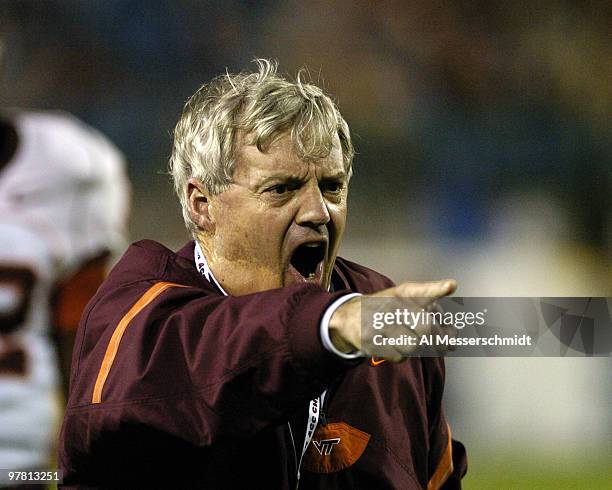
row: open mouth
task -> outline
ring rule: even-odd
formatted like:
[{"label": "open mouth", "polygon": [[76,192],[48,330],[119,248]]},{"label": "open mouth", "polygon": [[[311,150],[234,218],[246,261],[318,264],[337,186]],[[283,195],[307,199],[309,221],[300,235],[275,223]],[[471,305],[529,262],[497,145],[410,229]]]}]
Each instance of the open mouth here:
[{"label": "open mouth", "polygon": [[308,280],[317,279],[322,269],[320,266],[325,256],[325,248],[324,243],[320,242],[314,243],[307,243],[299,246],[292,254],[290,262],[294,269],[303,277]]}]

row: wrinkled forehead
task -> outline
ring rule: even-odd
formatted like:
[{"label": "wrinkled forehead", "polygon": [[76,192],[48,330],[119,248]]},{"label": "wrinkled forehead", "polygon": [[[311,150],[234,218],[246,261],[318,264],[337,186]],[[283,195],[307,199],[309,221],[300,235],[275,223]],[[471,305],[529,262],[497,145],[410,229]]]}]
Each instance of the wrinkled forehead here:
[{"label": "wrinkled forehead", "polygon": [[235,148],[239,150],[245,147],[251,146],[255,146],[262,152],[272,152],[282,148],[289,149],[302,159],[306,161],[315,161],[325,157],[335,148],[341,151],[342,147],[338,133],[334,132],[326,134],[322,134],[316,131],[310,125],[301,130],[297,127],[292,127],[286,130],[270,132],[253,131],[246,133],[240,130],[236,136],[236,141]]},{"label": "wrinkled forehead", "polygon": [[233,175],[234,180],[240,178],[262,176],[278,173],[283,173],[296,177],[308,172],[310,168],[315,168],[318,174],[341,176],[346,176],[341,146],[338,136],[334,135],[331,150],[320,157],[303,156],[293,140],[290,133],[286,132],[272,140],[269,144],[260,149],[254,140],[252,135],[247,135],[237,138],[237,146],[235,152],[235,165]]}]

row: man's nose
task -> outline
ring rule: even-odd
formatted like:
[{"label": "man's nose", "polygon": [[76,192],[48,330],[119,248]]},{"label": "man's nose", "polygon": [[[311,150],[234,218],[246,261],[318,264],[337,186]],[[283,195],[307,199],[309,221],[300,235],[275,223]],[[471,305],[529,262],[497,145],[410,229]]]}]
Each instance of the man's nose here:
[{"label": "man's nose", "polygon": [[296,216],[296,223],[303,226],[311,226],[316,227],[327,224],[330,220],[330,216],[327,206],[320,189],[318,185],[309,185],[302,189],[302,193],[299,210]]}]

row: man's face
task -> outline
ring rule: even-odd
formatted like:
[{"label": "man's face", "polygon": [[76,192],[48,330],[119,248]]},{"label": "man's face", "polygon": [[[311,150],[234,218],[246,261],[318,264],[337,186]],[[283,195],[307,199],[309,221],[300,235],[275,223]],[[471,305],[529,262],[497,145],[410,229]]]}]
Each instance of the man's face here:
[{"label": "man's face", "polygon": [[264,154],[252,145],[243,145],[239,148],[232,183],[226,191],[209,199],[208,210],[211,222],[211,230],[199,238],[215,277],[230,294],[241,295],[301,283],[311,282],[329,288],[332,271],[345,226],[347,207],[348,181],[343,162],[340,144],[337,138],[333,149],[327,157],[316,161],[302,161],[294,152],[290,136],[286,135],[278,139]]}]

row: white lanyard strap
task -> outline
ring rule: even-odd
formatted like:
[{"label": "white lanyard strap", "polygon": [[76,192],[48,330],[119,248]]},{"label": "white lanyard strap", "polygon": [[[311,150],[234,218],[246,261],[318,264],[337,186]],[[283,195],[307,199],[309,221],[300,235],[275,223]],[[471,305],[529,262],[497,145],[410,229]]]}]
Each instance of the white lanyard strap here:
[{"label": "white lanyard strap", "polygon": [[309,411],[307,421],[306,430],[303,447],[298,465],[297,478],[300,479],[300,471],[302,460],[308,447],[311,442],[319,420],[321,408],[324,402],[326,392],[324,391],[320,396],[310,401],[309,406]]},{"label": "white lanyard strap", "polygon": [[226,292],[220,284],[213,275],[211,270],[200,246],[196,240],[195,244],[194,255],[195,264],[198,271],[206,278],[208,282],[214,283],[222,293],[223,295],[228,296]]}]

